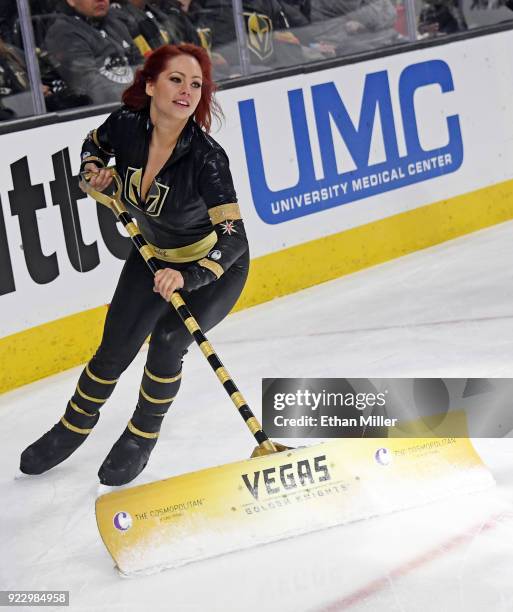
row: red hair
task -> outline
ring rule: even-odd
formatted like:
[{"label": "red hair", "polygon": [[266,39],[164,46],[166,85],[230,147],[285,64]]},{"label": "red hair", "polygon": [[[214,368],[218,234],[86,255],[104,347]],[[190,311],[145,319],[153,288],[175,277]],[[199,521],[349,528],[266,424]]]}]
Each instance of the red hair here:
[{"label": "red hair", "polygon": [[164,71],[169,60],[180,55],[188,55],[194,57],[198,62],[202,71],[202,80],[201,97],[194,114],[195,121],[207,132],[211,131],[212,117],[220,118],[221,111],[213,95],[217,88],[212,78],[212,66],[210,58],[206,50],[201,47],[187,43],[175,45],[163,45],[148,55],[142,68],[137,69],[133,84],[126,89],[121,97],[125,106],[132,110],[138,111],[149,107],[151,99],[146,93],[145,88],[148,81],[156,81],[160,73]]}]

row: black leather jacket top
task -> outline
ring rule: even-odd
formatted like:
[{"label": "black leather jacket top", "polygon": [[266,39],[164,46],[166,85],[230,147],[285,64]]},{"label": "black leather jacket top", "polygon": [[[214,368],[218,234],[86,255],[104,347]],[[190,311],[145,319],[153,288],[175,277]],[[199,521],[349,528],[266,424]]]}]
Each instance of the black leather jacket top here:
[{"label": "black leather jacket top", "polygon": [[117,170],[123,183],[123,201],[129,212],[136,220],[139,229],[148,243],[152,245],[158,258],[171,263],[183,273],[185,283],[184,290],[194,290],[218,278],[249,249],[234,189],[227,156],[222,147],[201,129],[191,117],[181,134],[171,156],[158,173],[150,187],[144,203],[141,197],[142,178],[148,158],[152,127],[148,111],[131,111],[124,106],[110,115],[102,125],[87,136],[82,148],[82,164],[93,162],[100,166],[106,165],[111,157],[115,156]]}]

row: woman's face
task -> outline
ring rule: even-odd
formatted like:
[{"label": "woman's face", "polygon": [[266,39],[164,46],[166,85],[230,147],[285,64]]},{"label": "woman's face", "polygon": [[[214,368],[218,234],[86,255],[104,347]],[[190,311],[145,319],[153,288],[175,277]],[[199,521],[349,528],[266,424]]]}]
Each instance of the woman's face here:
[{"label": "woman's face", "polygon": [[169,60],[165,68],[154,82],[150,81],[146,83],[146,93],[152,97],[152,104],[158,112],[176,120],[185,121],[194,114],[201,97],[202,77],[201,66],[195,58],[189,55],[180,55]]}]

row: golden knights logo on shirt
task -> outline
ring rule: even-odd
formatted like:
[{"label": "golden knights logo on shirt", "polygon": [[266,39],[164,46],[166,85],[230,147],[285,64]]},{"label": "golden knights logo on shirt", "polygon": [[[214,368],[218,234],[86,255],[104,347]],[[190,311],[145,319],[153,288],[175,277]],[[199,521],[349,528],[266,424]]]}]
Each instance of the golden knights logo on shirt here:
[{"label": "golden knights logo on shirt", "polygon": [[163,185],[154,179],[146,196],[146,205],[143,210],[139,203],[142,198],[141,194],[142,168],[138,168],[128,167],[125,178],[124,191],[124,196],[127,201],[150,216],[156,217],[160,215],[161,211],[169,190],[169,186]]},{"label": "golden knights logo on shirt", "polygon": [[248,44],[249,50],[255,54],[260,60],[264,60],[270,57],[273,53],[273,28],[271,20],[267,15],[259,14],[255,13],[243,13],[246,20],[248,35]]}]

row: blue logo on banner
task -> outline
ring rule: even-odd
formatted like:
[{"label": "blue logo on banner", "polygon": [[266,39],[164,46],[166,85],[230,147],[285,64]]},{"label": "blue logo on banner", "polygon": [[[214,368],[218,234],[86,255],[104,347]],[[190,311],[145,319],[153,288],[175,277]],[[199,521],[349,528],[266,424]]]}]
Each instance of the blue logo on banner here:
[{"label": "blue logo on banner", "polygon": [[[463,163],[463,145],[458,114],[446,117],[448,136],[445,146],[427,151],[423,149],[420,142],[414,102],[415,93],[422,87],[438,85],[443,93],[455,90],[449,66],[440,59],[410,65],[404,69],[399,79],[399,98],[407,155],[400,157],[387,70],[366,75],[358,127],[354,125],[334,83],[330,82],[312,86],[312,97],[316,126],[321,153],[324,178],[316,179],[303,93],[302,88],[288,91],[288,97],[299,175],[298,184],[276,191],[269,189],[266,179],[254,99],[239,101],[239,110],[252,195],[258,215],[266,223],[275,224],[456,171]],[[332,123],[336,126],[357,169],[340,173],[337,167],[335,149],[331,128]],[[369,160],[374,124],[379,113],[386,158],[385,162],[370,165]]]}]

